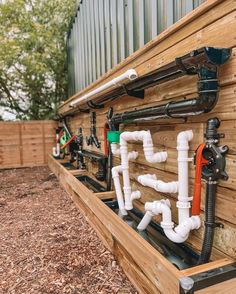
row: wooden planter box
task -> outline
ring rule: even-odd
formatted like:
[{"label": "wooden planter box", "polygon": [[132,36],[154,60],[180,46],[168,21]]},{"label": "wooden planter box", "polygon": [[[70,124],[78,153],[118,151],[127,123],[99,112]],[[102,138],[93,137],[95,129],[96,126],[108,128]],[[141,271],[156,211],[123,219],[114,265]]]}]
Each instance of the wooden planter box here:
[{"label": "wooden planter box", "polygon": [[[49,159],[49,166],[67,192],[79,209],[84,215],[90,224],[96,231],[99,236],[106,247],[113,253],[126,274],[140,293],[159,293],[172,294],[181,293],[180,286],[180,278],[191,276],[211,270],[224,267],[234,263],[234,260],[226,258],[184,270],[179,270],[173,265],[121,219],[108,207],[100,200],[113,197],[115,192],[93,193],[73,176],[76,174],[83,174],[85,171],[78,171],[68,170],[61,165],[59,161],[50,156]],[[233,289],[236,289],[236,278],[220,283],[215,280],[215,285],[208,288],[197,291],[195,293],[225,293],[225,291],[232,293]]]}]

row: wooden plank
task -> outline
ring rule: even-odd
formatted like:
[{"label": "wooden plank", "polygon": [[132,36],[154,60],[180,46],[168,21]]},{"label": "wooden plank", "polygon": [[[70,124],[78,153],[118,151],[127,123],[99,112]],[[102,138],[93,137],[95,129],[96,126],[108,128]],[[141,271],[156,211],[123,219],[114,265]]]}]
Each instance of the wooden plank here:
[{"label": "wooden plank", "polygon": [[[216,202],[216,212],[217,220],[224,224],[224,229],[217,228],[213,248],[212,257],[213,261],[229,256],[236,259],[236,199],[235,195],[236,185],[236,173],[235,169],[236,159],[236,110],[236,102],[235,98],[236,88],[236,11],[236,2],[232,0],[225,1],[208,1],[179,23],[169,29],[128,58],[99,80],[81,92],[76,94],[73,99],[101,85],[130,68],[135,68],[139,75],[143,75],[173,60],[177,57],[199,47],[206,45],[232,47],[232,55],[229,61],[219,69],[220,86],[219,99],[217,104],[213,111],[207,114],[188,118],[187,123],[179,119],[166,119],[125,126],[121,126],[121,130],[151,130],[155,151],[167,150],[169,155],[166,163],[154,165],[146,162],[144,158],[141,144],[129,144],[129,149],[136,149],[140,153],[138,159],[130,163],[131,176],[133,189],[140,189],[142,197],[139,201],[135,201],[135,206],[142,210],[146,201],[152,201],[164,198],[169,198],[172,206],[174,221],[177,221],[177,214],[176,203],[177,195],[173,194],[169,195],[158,193],[137,183],[137,174],[154,173],[163,181],[177,180],[176,143],[177,132],[188,129],[193,129],[194,137],[190,145],[190,157],[201,142],[205,141],[203,137],[207,119],[216,116],[222,121],[219,131],[225,133],[225,138],[220,141],[222,145],[227,144],[230,149],[227,158],[227,170],[230,179],[226,182],[221,181],[218,188]],[[103,127],[106,120],[106,113],[111,105],[114,109],[114,113],[122,113],[136,108],[140,109],[169,102],[196,97],[197,93],[197,77],[185,77],[150,88],[145,91],[145,98],[141,100],[126,96],[122,97],[109,103],[102,109],[96,110],[97,116],[97,135],[102,144],[99,152],[104,153]],[[79,126],[83,128],[84,138],[90,134],[90,123],[89,116],[83,112],[67,119],[71,128],[76,133]],[[187,242],[196,250],[200,250],[202,244],[203,226],[200,230],[193,232]],[[193,191],[194,165],[190,165],[190,195]],[[68,101],[59,109],[63,114],[68,112]],[[88,163],[88,172],[94,174],[94,166]],[[88,146],[84,143],[86,150],[99,151],[94,147]],[[201,208],[203,221],[204,197],[202,197]],[[114,166],[120,162],[115,157]],[[202,191],[203,196],[205,191],[203,184]]]},{"label": "wooden plank", "polygon": [[103,192],[95,193],[95,196],[102,200],[115,199],[116,197],[115,191],[110,191],[106,192]]},{"label": "wooden plank", "polygon": [[94,194],[82,184],[75,180],[74,176],[68,171],[57,161],[50,156],[49,159],[49,166],[58,178],[69,195],[85,216],[93,228],[95,229],[107,248],[114,253],[118,261],[131,281],[141,293],[177,293],[179,277],[188,276],[203,272],[209,269],[214,269],[232,263],[232,259],[227,258],[223,259],[203,265],[180,271],[173,266],[162,256],[115,214],[100,200],[93,196]]},{"label": "wooden plank", "polygon": [[45,165],[46,163],[48,153],[51,153],[52,147],[55,143],[55,129],[58,122],[52,121],[26,121],[22,122],[0,122],[0,168],[14,168],[36,166]]},{"label": "wooden plank", "polygon": [[185,276],[189,276],[197,274],[202,272],[211,270],[224,266],[231,264],[235,262],[234,260],[228,258],[224,258],[224,259],[217,260],[209,263],[193,267],[188,269],[182,270],[181,269],[181,273]]},{"label": "wooden plank", "polygon": [[236,277],[235,279],[231,279],[225,282],[217,284],[213,286],[206,288],[208,289],[204,289],[197,291],[196,290],[196,294],[231,294],[235,293],[236,289]]},{"label": "wooden plank", "polygon": [[78,196],[80,201],[85,204],[87,213],[91,213],[99,219],[105,228],[111,232],[113,237],[120,245],[126,249],[139,268],[141,268],[142,273],[148,279],[149,283],[153,284],[148,293],[157,293],[152,291],[154,284],[156,289],[161,292],[168,291],[168,293],[175,293],[178,286],[179,271],[171,264],[159,253],[126,224],[103,203],[98,198],[94,197],[94,194],[78,181],[64,168],[54,159],[50,155],[49,160],[49,166],[59,179],[61,179],[69,185]]},{"label": "wooden plank", "polygon": [[[212,45],[217,46],[233,47],[235,45],[235,41],[233,33],[235,30],[235,22],[234,15],[233,13],[230,19],[229,13],[235,10],[235,2],[230,0],[225,1],[208,1],[208,5],[203,5],[201,10],[196,10],[187,16],[189,22],[185,23],[186,19],[179,21],[180,25],[177,32],[175,29],[168,29],[157,37],[154,41],[150,41],[149,44],[139,51],[139,58],[137,58],[137,53],[127,59],[125,69],[128,69],[127,65],[131,68],[135,68],[140,76],[149,73],[157,68],[166,64],[174,60],[178,56],[184,55],[195,48]],[[122,63],[117,67],[116,67],[99,80],[69,99],[64,103],[60,109],[60,113],[65,113],[69,111],[69,102],[79,97],[124,72],[124,63]],[[227,32],[227,40],[218,37],[218,31],[222,31],[223,33],[226,29],[232,33]],[[225,15],[227,15],[227,26],[224,22],[226,18]],[[209,10],[209,5],[211,5],[211,10]],[[215,31],[218,28],[219,28],[216,34]],[[230,20],[232,22],[229,27]],[[218,26],[214,26],[216,22]],[[172,27],[178,26],[176,24]],[[196,15],[198,16],[196,20]]]}]

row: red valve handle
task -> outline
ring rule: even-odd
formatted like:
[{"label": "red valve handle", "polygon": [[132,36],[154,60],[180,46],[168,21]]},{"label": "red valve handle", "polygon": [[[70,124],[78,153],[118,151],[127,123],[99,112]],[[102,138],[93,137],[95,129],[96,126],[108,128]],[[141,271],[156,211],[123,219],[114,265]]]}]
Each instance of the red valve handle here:
[{"label": "red valve handle", "polygon": [[108,155],[108,146],[107,135],[108,130],[109,132],[109,127],[107,123],[104,125],[104,152],[107,157]]},{"label": "red valve handle", "polygon": [[204,159],[202,154],[204,147],[205,149],[205,144],[200,144],[197,150],[196,155],[196,169],[195,173],[194,192],[192,206],[192,214],[193,216],[200,215],[201,193],[201,178],[202,168],[203,166],[208,164],[208,160]]},{"label": "red valve handle", "polygon": [[61,150],[65,149],[70,143],[74,141],[77,137],[76,135],[72,136],[61,148]]}]

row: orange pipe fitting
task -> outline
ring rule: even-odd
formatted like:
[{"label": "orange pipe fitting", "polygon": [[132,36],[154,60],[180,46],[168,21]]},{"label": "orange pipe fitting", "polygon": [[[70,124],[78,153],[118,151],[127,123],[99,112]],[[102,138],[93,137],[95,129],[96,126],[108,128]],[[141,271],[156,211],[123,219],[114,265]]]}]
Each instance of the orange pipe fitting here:
[{"label": "orange pipe fitting", "polygon": [[195,175],[194,190],[192,206],[192,215],[195,216],[200,215],[201,193],[201,179],[202,167],[207,164],[208,164],[208,162],[205,158],[204,160],[202,153],[205,147],[205,144],[200,144],[197,150],[196,155],[196,168]]},{"label": "orange pipe fitting", "polygon": [[75,140],[77,136],[75,135],[71,137],[61,148],[61,150],[65,149],[69,144]]}]

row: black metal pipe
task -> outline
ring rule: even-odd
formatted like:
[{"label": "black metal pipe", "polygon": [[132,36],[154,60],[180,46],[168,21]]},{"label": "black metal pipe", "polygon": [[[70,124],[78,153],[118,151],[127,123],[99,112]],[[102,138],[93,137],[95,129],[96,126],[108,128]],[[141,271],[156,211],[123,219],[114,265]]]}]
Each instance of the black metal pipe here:
[{"label": "black metal pipe", "polygon": [[125,88],[130,91],[134,90],[138,91],[167,81],[185,75],[198,75],[198,96],[192,99],[177,101],[175,101],[160,105],[113,115],[109,119],[109,123],[113,129],[118,129],[120,123],[124,123],[125,124],[151,120],[168,117],[175,118],[185,117],[210,112],[216,105],[218,98],[219,85],[218,82],[218,66],[222,65],[230,58],[231,50],[227,49],[221,49],[209,47],[205,47],[192,52],[159,69],[155,72],[143,77],[128,84]]},{"label": "black metal pipe", "polygon": [[90,146],[88,145],[93,145],[93,144],[98,148],[100,148],[101,143],[100,143],[96,134],[96,112],[92,112],[90,116],[90,121],[91,125],[90,130],[90,136],[88,137],[86,137],[87,145]]},{"label": "black metal pipe", "polygon": [[220,126],[220,120],[216,117],[208,120],[205,135],[206,140],[205,147],[202,153],[203,157],[208,161],[208,164],[203,166],[202,171],[202,178],[206,180],[205,208],[205,228],[203,242],[200,256],[197,264],[201,264],[209,262],[211,254],[213,244],[215,227],[219,225],[215,223],[215,210],[216,194],[217,190],[218,180],[227,180],[228,176],[225,170],[226,164],[225,155],[228,150],[228,146],[218,146],[219,139],[225,136],[222,134],[218,133],[218,129]]},{"label": "black metal pipe", "polygon": [[107,167],[107,191],[111,191],[112,180],[112,176],[111,171],[113,164],[113,159],[111,149],[110,143],[108,143],[108,152]]},{"label": "black metal pipe", "polygon": [[[210,71],[216,71],[217,67],[225,63],[229,58],[231,54],[231,49],[208,47],[204,47],[199,49],[191,51],[191,52],[181,57],[176,58],[175,60],[166,65],[161,67],[156,70],[129,83],[124,86],[121,86],[113,90],[106,94],[102,97],[96,100],[96,104],[100,106],[109,101],[120,97],[124,95],[128,95],[140,98],[140,92],[146,89],[159,84],[181,77],[185,75],[197,75],[202,67]],[[143,97],[143,93],[141,96]]]},{"label": "black metal pipe", "polygon": [[126,84],[126,89],[130,91],[134,90],[138,91],[159,84],[187,75],[194,75],[198,74],[201,67],[207,68],[209,70],[215,69],[216,67],[221,65],[225,63],[229,58],[231,53],[231,49],[208,47],[204,47],[199,49],[191,51],[191,52],[181,57],[176,58],[174,61],[164,66],[149,74],[144,76],[139,79],[133,81],[127,85]]},{"label": "black metal pipe", "polygon": [[110,124],[117,129],[120,123],[124,123],[125,124],[138,122],[143,121],[148,121],[160,118],[169,118],[167,117],[176,118],[183,117],[205,113],[210,112],[215,106],[217,102],[218,98],[218,92],[219,88],[217,78],[217,71],[206,71],[203,67],[200,73],[200,79],[198,83],[198,97],[191,99],[172,102],[156,106],[122,113],[123,114],[114,114],[110,119]]},{"label": "black metal pipe", "polygon": [[198,264],[203,264],[209,261],[211,255],[214,237],[215,227],[216,226],[215,221],[215,203],[216,197],[217,183],[215,182],[208,182],[206,185],[206,189],[205,210],[205,228],[203,242],[200,256],[199,257]]},{"label": "black metal pipe", "polygon": [[83,158],[86,157],[91,159],[89,160],[96,162],[98,165],[98,170],[95,176],[96,176],[96,179],[100,181],[104,181],[106,179],[107,173],[107,163],[108,159],[107,156],[90,151],[86,150],[80,150],[82,151],[78,151],[78,155]]}]

